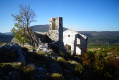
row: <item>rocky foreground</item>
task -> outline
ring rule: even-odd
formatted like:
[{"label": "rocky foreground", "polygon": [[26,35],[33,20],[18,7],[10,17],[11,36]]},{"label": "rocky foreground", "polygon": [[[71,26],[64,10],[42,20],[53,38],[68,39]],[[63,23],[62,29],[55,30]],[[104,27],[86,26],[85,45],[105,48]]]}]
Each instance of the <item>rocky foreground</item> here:
[{"label": "rocky foreground", "polygon": [[[21,48],[19,45],[10,43],[8,44],[4,44],[4,45],[0,47],[0,80],[64,80],[78,80],[80,79],[78,75],[82,70],[83,68],[81,64],[76,61],[79,61],[81,60],[77,58],[77,60],[68,61],[67,62],[68,58],[72,57],[70,56],[65,56],[63,52],[62,54],[61,52],[57,54],[56,53],[52,53],[36,52],[29,52],[27,48]],[[67,60],[66,60],[62,57],[65,57]],[[77,73],[78,74],[73,74],[73,73]],[[78,68],[77,69],[77,70],[74,69]]]},{"label": "rocky foreground", "polygon": [[[76,56],[72,56],[67,53],[63,53],[58,50],[57,48],[54,48],[53,53],[43,52],[40,51],[36,52],[31,52],[26,48],[20,47],[20,46],[16,44],[8,43],[9,44],[5,44],[0,47],[0,80],[119,80],[119,75],[118,77],[119,71],[119,58],[118,56],[113,53],[115,53],[119,52],[119,49],[117,48],[110,50],[112,49],[105,51],[107,50],[103,50],[97,51],[84,53],[82,56],[83,57]],[[107,54],[107,53],[111,53],[112,54]]]}]

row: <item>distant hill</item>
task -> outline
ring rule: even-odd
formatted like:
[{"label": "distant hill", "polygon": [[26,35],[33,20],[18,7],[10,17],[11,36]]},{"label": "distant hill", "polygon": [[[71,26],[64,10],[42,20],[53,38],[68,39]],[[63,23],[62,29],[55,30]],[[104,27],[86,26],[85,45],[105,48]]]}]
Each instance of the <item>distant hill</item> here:
[{"label": "distant hill", "polygon": [[12,32],[6,32],[2,34],[8,35],[12,35]]},{"label": "distant hill", "polygon": [[31,30],[35,31],[44,32],[48,32],[49,30],[49,25],[35,25],[30,27],[33,29]]},{"label": "distant hill", "polygon": [[119,31],[78,31],[81,33],[87,36],[88,36],[89,40],[87,41],[90,43],[99,42],[112,43],[119,43]]},{"label": "distant hill", "polygon": [[[31,29],[34,31],[44,32],[48,32],[49,30],[49,25],[33,25],[35,26],[31,26]],[[65,28],[64,26],[63,30],[67,30],[69,28]]]},{"label": "distant hill", "polygon": [[88,46],[87,44],[88,49],[97,48],[110,48],[119,47],[119,31],[78,31],[81,33],[87,36],[88,36]]},{"label": "distant hill", "polygon": [[3,33],[0,33],[0,44],[2,42],[6,43],[10,42],[13,37],[12,35],[7,35]]},{"label": "distant hill", "polygon": [[0,32],[0,35],[5,35],[5,34]]}]

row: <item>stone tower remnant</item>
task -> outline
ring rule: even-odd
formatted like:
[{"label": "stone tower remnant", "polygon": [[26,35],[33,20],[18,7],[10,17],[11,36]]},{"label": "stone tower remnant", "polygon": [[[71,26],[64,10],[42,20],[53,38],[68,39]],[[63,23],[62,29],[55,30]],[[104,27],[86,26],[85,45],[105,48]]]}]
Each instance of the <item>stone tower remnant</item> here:
[{"label": "stone tower remnant", "polygon": [[48,35],[53,41],[58,42],[63,42],[63,22],[62,17],[57,17],[55,18],[50,18],[50,24],[49,31],[49,35]]},{"label": "stone tower remnant", "polygon": [[48,33],[49,38],[55,42],[57,42],[58,47],[60,50],[64,50],[63,47],[64,46],[63,41],[63,21],[62,17],[57,17],[55,18],[50,18],[49,32]]},{"label": "stone tower remnant", "polygon": [[49,35],[48,34],[49,38],[55,42],[57,42],[57,45],[60,50],[64,51],[64,50],[68,51],[71,55],[81,55],[85,52],[87,47],[86,48],[87,44],[87,40],[88,38],[84,35],[72,30],[68,29],[64,31],[63,30],[63,18],[61,17],[58,17],[54,18],[50,18],[49,33],[48,31]]}]

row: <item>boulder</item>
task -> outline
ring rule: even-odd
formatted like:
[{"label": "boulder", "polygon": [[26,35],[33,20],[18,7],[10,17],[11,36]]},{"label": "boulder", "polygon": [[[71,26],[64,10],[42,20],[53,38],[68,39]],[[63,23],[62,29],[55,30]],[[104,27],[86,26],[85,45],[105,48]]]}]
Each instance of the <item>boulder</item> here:
[{"label": "boulder", "polygon": [[42,51],[48,53],[54,53],[52,49],[49,49],[48,44],[49,43],[44,43],[46,44],[40,44],[37,50],[38,51]]},{"label": "boulder", "polygon": [[21,62],[25,63],[25,59],[23,53],[24,53],[20,46],[18,44],[8,43],[7,44],[3,44],[0,48],[0,62]]}]

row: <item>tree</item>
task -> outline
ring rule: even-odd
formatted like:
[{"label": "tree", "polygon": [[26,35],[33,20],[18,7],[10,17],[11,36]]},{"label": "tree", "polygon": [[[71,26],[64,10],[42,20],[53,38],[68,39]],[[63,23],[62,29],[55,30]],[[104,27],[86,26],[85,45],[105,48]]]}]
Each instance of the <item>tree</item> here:
[{"label": "tree", "polygon": [[31,9],[29,5],[27,6],[20,5],[19,8],[19,14],[14,14],[16,15],[12,14],[11,16],[15,19],[13,20],[17,22],[14,23],[14,26],[12,30],[11,31],[14,35],[17,40],[24,45],[25,42],[26,44],[26,42],[33,46],[34,48],[35,44],[34,45],[35,41],[33,38],[34,37],[33,34],[32,30],[29,28],[30,24],[30,23],[36,21],[34,19],[35,15],[34,11]]}]

